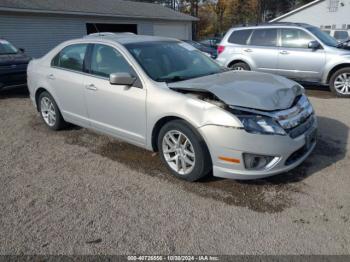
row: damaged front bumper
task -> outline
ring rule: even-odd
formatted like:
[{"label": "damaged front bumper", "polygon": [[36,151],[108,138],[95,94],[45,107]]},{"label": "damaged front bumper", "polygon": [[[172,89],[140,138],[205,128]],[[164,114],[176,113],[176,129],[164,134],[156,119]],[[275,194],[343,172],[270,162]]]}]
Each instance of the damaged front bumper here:
[{"label": "damaged front bumper", "polygon": [[[305,132],[297,137],[293,138],[289,134],[284,136],[276,135],[251,134],[242,129],[211,125],[200,127],[198,130],[204,138],[208,146],[211,156],[213,164],[213,176],[233,179],[244,180],[263,178],[286,172],[301,164],[310,154],[313,150],[316,144],[316,137],[317,125],[316,116],[313,115],[309,117],[312,121]],[[257,169],[247,169],[245,155],[269,156],[271,161],[264,166]]]}]

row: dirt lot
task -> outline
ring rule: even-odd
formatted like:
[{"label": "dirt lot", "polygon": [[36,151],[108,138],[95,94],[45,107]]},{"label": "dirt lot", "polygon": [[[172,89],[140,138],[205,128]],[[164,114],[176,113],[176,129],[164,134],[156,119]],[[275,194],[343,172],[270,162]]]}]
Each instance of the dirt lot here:
[{"label": "dirt lot", "polygon": [[209,178],[199,183],[182,182],[170,176],[157,158],[150,153],[135,147],[83,129],[75,128],[59,132],[52,132],[45,127],[24,90],[0,91],[0,254],[132,254],[136,253],[163,254],[350,254],[350,164],[349,153],[350,99],[334,99],[328,91],[308,90],[319,118],[319,141],[316,150],[304,164],[292,172],[269,179],[252,182],[238,182],[229,180]]}]

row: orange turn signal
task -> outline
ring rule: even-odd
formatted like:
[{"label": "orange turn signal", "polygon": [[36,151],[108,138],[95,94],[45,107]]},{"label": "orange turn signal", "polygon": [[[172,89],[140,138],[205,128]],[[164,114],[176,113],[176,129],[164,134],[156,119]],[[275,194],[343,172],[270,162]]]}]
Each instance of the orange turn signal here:
[{"label": "orange turn signal", "polygon": [[240,163],[240,159],[232,158],[231,158],[220,156],[219,159],[223,161],[233,163],[238,164]]}]

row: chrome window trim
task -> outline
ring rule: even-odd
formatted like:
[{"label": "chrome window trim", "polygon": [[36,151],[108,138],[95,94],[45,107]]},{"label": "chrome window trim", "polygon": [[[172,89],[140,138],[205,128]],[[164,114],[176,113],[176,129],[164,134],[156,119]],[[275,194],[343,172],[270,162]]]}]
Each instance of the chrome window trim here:
[{"label": "chrome window trim", "polygon": [[[73,70],[68,69],[54,66],[49,66],[52,68],[61,70],[73,73],[81,74],[81,75],[97,78],[103,80],[105,80],[109,82],[109,78],[108,77],[104,77],[97,75],[85,72]],[[143,87],[136,87],[142,89],[145,87],[141,86]],[[134,77],[138,77],[136,78],[141,79],[137,76]]]},{"label": "chrome window trim", "polygon": [[[50,64],[50,68],[58,69],[61,70],[73,73],[75,73],[87,76],[94,77],[100,79],[105,80],[109,82],[109,78],[86,72],[82,71],[74,70],[62,67],[56,66],[52,66],[54,65]],[[125,59],[129,65],[134,71],[136,75],[135,77],[139,79],[142,79],[139,76],[139,75],[131,64]],[[124,58],[124,56],[122,53],[121,56],[122,54]],[[64,49],[63,47],[62,51]],[[55,54],[54,58],[56,56]],[[144,87],[140,88],[143,89],[143,88]],[[111,45],[106,45],[109,46]]]}]

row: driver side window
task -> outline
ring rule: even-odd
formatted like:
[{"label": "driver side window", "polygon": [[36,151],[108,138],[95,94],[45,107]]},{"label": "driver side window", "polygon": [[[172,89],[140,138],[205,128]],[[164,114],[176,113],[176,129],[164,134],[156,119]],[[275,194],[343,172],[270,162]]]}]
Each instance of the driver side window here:
[{"label": "driver side window", "polygon": [[104,77],[109,77],[110,74],[115,73],[128,73],[132,75],[135,75],[134,71],[129,64],[125,59],[122,54],[115,49],[107,45],[95,44],[92,51],[91,60],[91,74]]},{"label": "driver side window", "polygon": [[315,40],[312,36],[305,32],[299,29],[281,29],[281,33],[282,47],[293,48],[302,48],[307,49],[308,45],[311,41]]}]

